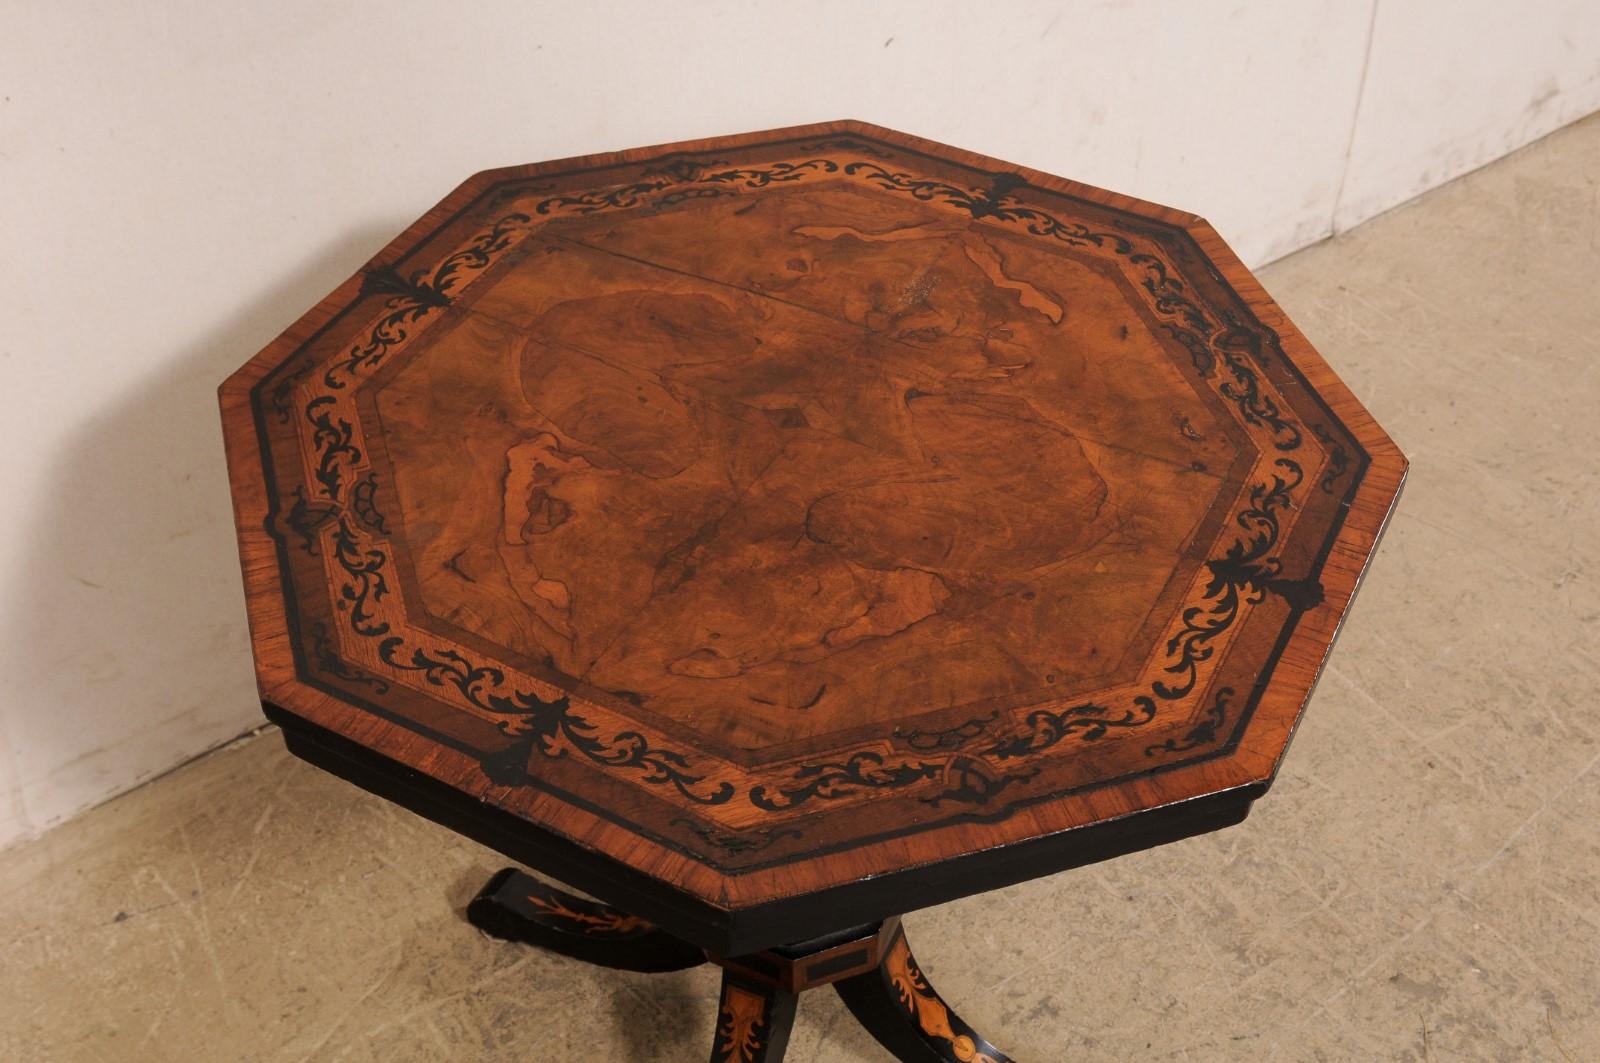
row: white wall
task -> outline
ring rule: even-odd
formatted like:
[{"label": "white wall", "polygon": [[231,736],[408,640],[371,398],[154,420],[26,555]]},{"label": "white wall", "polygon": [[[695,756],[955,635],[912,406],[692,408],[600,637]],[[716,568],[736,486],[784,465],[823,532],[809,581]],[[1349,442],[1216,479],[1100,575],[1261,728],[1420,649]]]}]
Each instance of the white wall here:
[{"label": "white wall", "polygon": [[465,175],[483,167],[843,116],[866,119],[1204,213],[1255,264],[1315,241],[1600,107],[1600,4],[1586,0],[1318,0],[1094,3],[786,2],[338,3],[322,0],[74,4],[0,0],[0,453],[0,844],[29,835],[252,726],[257,719],[213,394],[214,385]]},{"label": "white wall", "polygon": [[1365,80],[1341,194],[1334,212],[1335,230],[1344,229],[1501,156],[1600,107],[1600,0],[1378,0]]}]

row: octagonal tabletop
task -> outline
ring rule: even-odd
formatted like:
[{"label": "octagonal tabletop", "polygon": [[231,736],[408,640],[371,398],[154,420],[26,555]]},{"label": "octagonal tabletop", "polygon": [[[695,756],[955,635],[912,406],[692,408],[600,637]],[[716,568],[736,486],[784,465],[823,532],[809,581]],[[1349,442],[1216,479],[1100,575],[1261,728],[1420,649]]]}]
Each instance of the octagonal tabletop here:
[{"label": "octagonal tabletop", "polygon": [[297,753],[711,948],[729,953],[799,938],[1238,821],[1270,782],[1405,472],[1402,455],[1201,219],[862,123],[843,122],[486,172],[471,178],[223,385],[221,398],[263,703]]}]

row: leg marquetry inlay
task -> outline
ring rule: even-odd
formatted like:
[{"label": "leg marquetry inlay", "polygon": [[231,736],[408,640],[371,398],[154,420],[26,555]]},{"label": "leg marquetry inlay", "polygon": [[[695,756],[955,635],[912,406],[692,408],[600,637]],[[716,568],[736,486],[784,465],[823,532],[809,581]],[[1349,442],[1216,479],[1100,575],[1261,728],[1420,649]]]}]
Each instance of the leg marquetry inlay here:
[{"label": "leg marquetry inlay", "polygon": [[543,913],[549,919],[563,924],[573,932],[588,936],[627,935],[651,929],[651,924],[640,918],[597,905],[585,905],[580,908],[567,903],[571,898],[552,890],[527,894],[526,901],[530,906]]},{"label": "leg marquetry inlay", "polygon": [[671,971],[695,966],[706,960],[703,951],[663,932],[641,918],[566,893],[517,870],[507,868],[494,876],[467,907],[469,922],[495,937],[535,945],[602,966],[645,972]]},{"label": "leg marquetry inlay", "polygon": [[[724,969],[710,1063],[780,1063],[786,1051],[800,991],[831,983],[857,1019],[901,1063],[1015,1063],[961,1020],[936,992],[917,963],[897,917],[804,942],[733,957],[710,957]],[[708,959],[702,950],[668,934],[639,917],[566,893],[513,868],[495,875],[467,908],[470,922],[494,936],[538,946],[601,965],[636,971],[670,971],[694,966]]]},{"label": "leg marquetry inlay", "polygon": [[915,960],[902,930],[897,929],[887,948],[883,962],[875,971],[839,982],[834,986],[854,1015],[883,1046],[908,1063],[1013,1063],[1012,1058],[1001,1052],[960,1019],[938,995]]},{"label": "leg marquetry inlay", "polygon": [[784,1055],[793,1021],[797,999],[795,994],[749,980],[734,972],[725,970],[716,1032],[709,1063],[778,1063]]}]

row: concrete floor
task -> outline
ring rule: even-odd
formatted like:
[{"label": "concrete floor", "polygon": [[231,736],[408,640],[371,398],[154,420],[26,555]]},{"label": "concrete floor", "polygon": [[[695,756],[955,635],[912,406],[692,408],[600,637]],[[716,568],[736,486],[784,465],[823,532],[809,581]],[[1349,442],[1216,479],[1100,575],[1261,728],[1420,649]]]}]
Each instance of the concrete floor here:
[{"label": "concrete floor", "polygon": [[[965,1018],[1023,1060],[1600,1060],[1600,349],[1600,118],[1588,120],[1379,220],[1265,270],[1265,283],[1412,458],[1409,487],[1275,790],[1242,827],[910,916],[907,922],[924,967]],[[712,968],[655,977],[614,973],[487,939],[463,924],[459,911],[499,858],[289,758],[271,732],[198,761],[0,858],[0,1060],[704,1060],[710,1038],[717,978]],[[794,1062],[886,1060],[828,992],[803,999],[789,1058]]]}]

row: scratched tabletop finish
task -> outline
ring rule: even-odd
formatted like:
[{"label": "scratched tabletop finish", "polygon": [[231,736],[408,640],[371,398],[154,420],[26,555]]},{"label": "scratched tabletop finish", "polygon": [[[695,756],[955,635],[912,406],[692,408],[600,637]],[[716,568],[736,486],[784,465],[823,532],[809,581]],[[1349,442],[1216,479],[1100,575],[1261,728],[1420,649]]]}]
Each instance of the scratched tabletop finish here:
[{"label": "scratched tabletop finish", "polygon": [[[1071,864],[1076,832],[1131,817],[1160,834],[1161,815],[1193,799],[1234,795],[1239,817],[1272,777],[1405,472],[1404,458],[1203,220],[861,123],[843,122],[494,171],[474,176],[227,382],[222,397],[258,670],[268,713],[315,744],[467,809],[462,827],[536,862],[541,851],[602,895],[612,880],[730,914],[908,871],[898,910]],[[1050,853],[1034,868],[1000,870],[1010,848],[1047,839]],[[934,888],[940,865],[994,870],[974,886]]]}]

